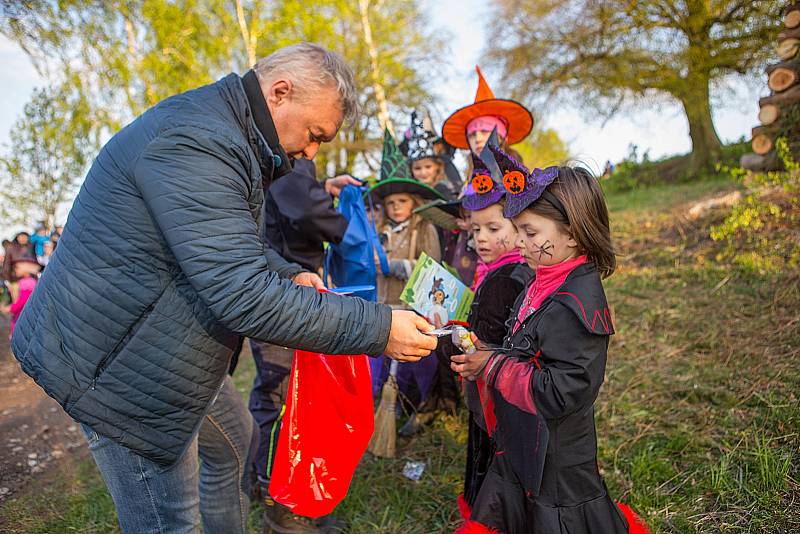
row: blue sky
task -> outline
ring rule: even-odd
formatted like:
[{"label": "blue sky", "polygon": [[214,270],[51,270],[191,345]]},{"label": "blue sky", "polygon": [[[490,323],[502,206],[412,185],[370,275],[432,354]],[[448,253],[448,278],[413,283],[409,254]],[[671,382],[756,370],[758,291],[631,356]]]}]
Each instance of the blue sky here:
[{"label": "blue sky", "polygon": [[[662,102],[657,106],[618,116],[604,123],[592,114],[573,106],[558,106],[558,111],[541,118],[540,125],[555,129],[568,144],[572,155],[598,171],[608,158],[616,162],[625,156],[631,143],[638,145],[640,154],[649,149],[652,158],[687,152],[691,148],[686,120],[677,104]],[[451,64],[444,73],[431,72],[432,84],[442,101],[432,110],[437,127],[450,112],[473,101],[477,80],[473,68],[479,60],[486,37],[485,24],[487,4],[476,0],[422,0],[422,6],[433,26],[447,31],[452,37],[447,55]],[[8,144],[8,133],[34,88],[42,82],[29,60],[17,45],[0,35],[0,147]],[[749,136],[750,128],[757,123],[757,98],[766,94],[766,82],[730,80],[715,94],[714,117],[717,130],[724,142]],[[502,96],[502,81],[488,75],[488,81],[498,96]]]}]

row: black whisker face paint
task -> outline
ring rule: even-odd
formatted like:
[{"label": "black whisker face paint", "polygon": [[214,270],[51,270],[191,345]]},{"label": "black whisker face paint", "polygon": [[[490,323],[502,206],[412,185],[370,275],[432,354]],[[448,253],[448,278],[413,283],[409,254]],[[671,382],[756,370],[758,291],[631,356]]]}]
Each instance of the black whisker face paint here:
[{"label": "black whisker face paint", "polygon": [[553,256],[552,252],[554,249],[554,245],[548,240],[543,244],[534,244],[535,248],[534,253],[538,252],[539,256],[539,261],[541,261],[543,256],[546,255],[551,258]]}]

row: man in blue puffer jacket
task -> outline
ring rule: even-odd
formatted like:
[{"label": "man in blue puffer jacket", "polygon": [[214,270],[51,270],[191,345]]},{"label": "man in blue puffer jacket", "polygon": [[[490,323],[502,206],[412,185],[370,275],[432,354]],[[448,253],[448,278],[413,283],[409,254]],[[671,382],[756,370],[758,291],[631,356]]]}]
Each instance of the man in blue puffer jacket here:
[{"label": "man in blue puffer jacket", "polygon": [[58,247],[16,327],[11,347],[23,370],[82,424],[95,460],[114,500],[123,532],[198,532],[202,521],[205,533],[246,532],[247,500],[241,483],[251,446],[252,420],[225,373],[243,336],[324,353],[386,353],[395,359],[415,361],[435,348],[435,339],[420,333],[432,327],[419,317],[358,299],[318,293],[320,277],[284,260],[263,244],[261,223],[264,185],[290,169],[290,158],[313,158],[321,143],[333,140],[343,121],[352,117],[356,104],[352,74],[339,56],[305,43],[284,48],[259,61],[244,77],[232,74],[217,82],[164,100],[117,133],[99,152],[74,203]]}]

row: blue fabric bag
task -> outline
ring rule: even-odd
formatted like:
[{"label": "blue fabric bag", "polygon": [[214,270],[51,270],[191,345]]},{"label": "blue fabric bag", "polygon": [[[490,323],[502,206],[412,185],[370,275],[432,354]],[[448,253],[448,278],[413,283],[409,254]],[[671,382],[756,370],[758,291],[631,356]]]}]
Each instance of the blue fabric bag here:
[{"label": "blue fabric bag", "polygon": [[[363,188],[352,185],[343,187],[339,197],[338,210],[349,223],[341,243],[329,245],[326,255],[324,269],[324,278],[327,283],[329,275],[335,287],[372,285],[372,289],[357,291],[353,294],[366,300],[375,301],[377,297],[377,275],[374,257],[378,255],[381,270],[385,275],[389,275],[389,267],[385,252],[380,244],[376,227],[368,218],[364,201]],[[372,199],[366,195],[369,200],[372,206]]]}]

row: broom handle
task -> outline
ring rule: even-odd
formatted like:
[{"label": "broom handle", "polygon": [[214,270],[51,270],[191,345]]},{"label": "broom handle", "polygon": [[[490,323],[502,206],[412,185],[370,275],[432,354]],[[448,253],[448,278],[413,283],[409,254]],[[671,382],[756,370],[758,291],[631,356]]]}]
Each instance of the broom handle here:
[{"label": "broom handle", "polygon": [[390,367],[389,375],[392,377],[396,377],[397,373],[398,365],[398,361],[396,360],[392,360]]}]

